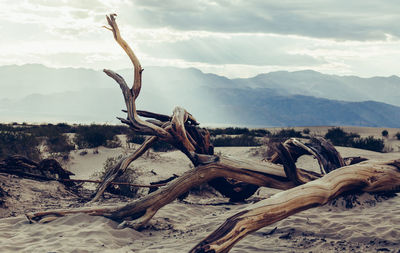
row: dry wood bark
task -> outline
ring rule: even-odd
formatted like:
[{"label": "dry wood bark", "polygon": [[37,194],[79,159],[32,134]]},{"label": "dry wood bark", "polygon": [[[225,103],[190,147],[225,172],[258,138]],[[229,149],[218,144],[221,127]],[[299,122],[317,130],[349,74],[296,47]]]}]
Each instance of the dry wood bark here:
[{"label": "dry wood bark", "polygon": [[[44,180],[53,180],[70,179],[70,175],[75,175],[71,172],[62,168],[60,164],[54,159],[43,159],[42,161],[38,162],[33,161],[25,157],[18,155],[13,155],[6,158],[0,162],[0,172],[4,173],[17,175],[23,177]],[[65,181],[65,185],[72,185],[72,183]]]},{"label": "dry wood bark", "polygon": [[122,207],[58,210],[27,214],[29,221],[49,221],[58,217],[73,213],[88,213],[92,215],[98,215],[107,217],[117,221],[125,221],[124,224],[137,229],[143,227],[160,208],[176,199],[178,197],[194,187],[218,177],[229,177],[241,181],[257,185],[286,190],[295,186],[293,182],[289,181],[286,177],[282,166],[268,162],[251,162],[225,157],[217,158],[212,156],[206,160],[204,156],[200,157],[194,156],[200,161],[217,159],[215,161],[199,166],[194,169],[188,171],[181,176],[167,184],[167,185],[141,199],[136,200]]},{"label": "dry wood bark", "polygon": [[[104,70],[104,72],[118,83],[124,96],[126,107],[127,119],[119,118],[123,123],[128,125],[136,132],[153,136],[149,139],[133,154],[120,160],[106,175],[103,181],[98,187],[91,201],[93,202],[98,200],[113,180],[124,173],[129,165],[131,163],[143,154],[157,140],[166,142],[174,146],[185,154],[195,166],[199,165],[199,161],[195,158],[194,154],[214,155],[214,150],[210,140],[210,135],[208,131],[199,127],[195,118],[183,108],[177,106],[173,111],[172,116],[137,110],[135,102],[140,92],[142,85],[142,74],[143,70],[138,59],[131,48],[121,36],[118,26],[115,20],[115,13],[106,17],[110,28],[105,27],[113,32],[114,37],[116,41],[123,49],[130,59],[134,67],[134,83],[130,89],[122,76],[110,70]],[[257,187],[246,183],[231,182],[223,178],[218,178],[208,183],[224,195],[238,201],[242,200],[253,194]],[[145,121],[141,120],[139,116],[147,117],[153,119]]]},{"label": "dry wood bark", "polygon": [[[287,190],[249,210],[244,211],[232,217],[219,229],[194,248],[192,252],[211,252],[215,251],[226,252],[239,240],[247,234],[264,226],[302,210],[326,203],[330,199],[345,191],[352,189],[357,189],[365,191],[392,190],[399,186],[398,161],[394,161],[390,163],[373,163],[369,161],[335,170],[345,165],[346,159],[342,159],[334,147],[323,139],[316,138],[309,144],[302,143],[295,139],[291,139],[276,147],[276,153],[269,162],[253,162],[224,157],[215,156],[208,131],[199,127],[194,117],[183,108],[177,107],[171,116],[136,110],[135,101],[139,94],[142,86],[141,80],[142,70],[140,63],[130,47],[121,37],[114,15],[109,15],[107,19],[116,40],[125,51],[133,63],[135,76],[132,88],[129,88],[124,79],[116,73],[110,70],[103,71],[118,83],[123,93],[127,110],[127,119],[119,119],[124,123],[128,124],[134,131],[152,136],[132,155],[120,161],[110,173],[99,187],[94,199],[98,199],[107,186],[135,160],[157,140],[164,141],[173,145],[185,154],[196,167],[188,171],[151,194],[123,206],[96,208],[56,210],[27,214],[27,218],[31,221],[40,222],[47,222],[62,216],[74,213],[85,213],[107,217],[137,229],[142,228],[154,215],[161,208],[194,187],[206,182],[214,182],[216,186],[225,182],[229,185],[244,189],[240,183],[249,184]],[[296,161],[300,156],[305,154],[312,155],[319,161],[321,173],[310,172],[296,167]],[[232,197],[247,195],[253,188],[246,192],[227,191],[225,194]],[[139,116],[153,118],[144,122]],[[236,180],[232,185],[226,178]]]},{"label": "dry wood bark", "polygon": [[339,153],[334,147],[334,146],[322,137],[312,137],[309,143],[303,143],[299,141],[295,138],[291,138],[287,140],[283,143],[276,147],[276,152],[269,161],[276,163],[284,163],[281,160],[282,155],[281,151],[283,146],[290,154],[290,159],[295,163],[300,156],[305,155],[310,155],[314,156],[317,160],[322,174],[325,174],[331,171],[346,165],[343,159]]},{"label": "dry wood bark", "polygon": [[310,208],[325,204],[330,200],[336,197],[341,193],[352,190],[358,190],[366,192],[392,191],[399,190],[400,184],[400,160],[386,162],[366,162],[341,168],[331,172],[323,177],[314,181],[301,185],[289,190],[281,192],[265,200],[259,202],[229,218],[217,229],[193,248],[190,252],[194,253],[217,252],[227,252],[240,240],[248,234],[296,213]]},{"label": "dry wood bark", "polygon": [[[161,207],[169,203],[193,187],[203,183],[208,182],[223,194],[233,200],[241,200],[251,195],[259,185],[281,189],[287,189],[320,177],[321,175],[296,168],[292,156],[296,159],[303,154],[311,154],[320,160],[322,172],[328,171],[327,165],[323,163],[324,155],[318,154],[319,150],[324,150],[321,145],[322,141],[319,142],[320,149],[310,146],[306,146],[294,138],[286,142],[277,150],[276,162],[281,162],[283,166],[277,165],[270,162],[264,163],[246,162],[223,157],[214,156],[213,146],[210,142],[210,133],[205,129],[199,128],[196,119],[184,109],[179,107],[175,108],[171,117],[164,115],[143,111],[137,111],[135,101],[139,94],[142,86],[142,69],[139,61],[129,46],[122,38],[115,20],[115,15],[111,15],[106,18],[116,41],[125,51],[133,63],[135,76],[132,88],[128,87],[123,77],[110,70],[103,71],[116,81],[119,85],[123,94],[127,110],[127,119],[121,119],[122,122],[128,124],[134,131],[144,134],[153,135],[133,154],[123,159],[106,175],[105,179],[99,186],[93,200],[97,200],[112,181],[125,171],[129,164],[145,152],[155,140],[159,140],[167,142],[173,145],[183,152],[192,162],[196,167],[157,191],[146,197],[120,208],[96,209],[82,211],[113,218],[120,221],[128,219],[133,220],[131,225],[136,228],[142,227]],[[27,215],[32,220],[39,220],[48,214],[56,214],[60,216],[73,212],[79,212],[79,210],[61,210]],[[138,115],[153,118],[153,122],[143,121]],[[333,156],[339,154],[334,152]]]},{"label": "dry wood bark", "polygon": [[97,201],[101,196],[107,188],[116,178],[124,173],[128,167],[130,163],[137,159],[139,157],[148,150],[151,146],[157,139],[157,137],[152,136],[145,141],[133,154],[127,157],[120,160],[113,168],[108,171],[107,172],[105,176],[103,181],[99,184],[94,195],[93,194],[91,202]]}]

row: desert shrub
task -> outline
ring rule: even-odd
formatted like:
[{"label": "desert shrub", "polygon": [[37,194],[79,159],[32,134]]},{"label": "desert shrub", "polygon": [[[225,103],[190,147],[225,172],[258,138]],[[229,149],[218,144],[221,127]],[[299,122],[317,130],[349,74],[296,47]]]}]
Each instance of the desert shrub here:
[{"label": "desert shrub", "polygon": [[327,135],[326,133],[325,138],[330,140],[334,145],[345,146],[363,149],[379,152],[382,152],[384,148],[384,141],[381,139],[377,139],[372,136],[365,138],[360,138],[359,134],[345,132],[342,128],[337,127],[335,128],[328,129]]},{"label": "desert shrub", "polygon": [[249,129],[245,128],[237,128],[229,127],[227,128],[223,128],[207,129],[210,133],[211,136],[224,135],[224,134],[233,135],[248,133],[249,131]]},{"label": "desert shrub", "polygon": [[21,132],[6,131],[2,131],[0,134],[0,158],[3,159],[10,155],[21,155],[33,160],[40,160],[40,153],[38,147],[39,142],[36,137],[29,133]]},{"label": "desert shrub", "polygon": [[218,137],[211,139],[212,144],[216,147],[229,146],[259,146],[260,142],[253,136],[245,135],[240,135],[238,136],[232,137],[228,136],[224,136]]},{"label": "desert shrub", "polygon": [[112,141],[119,132],[119,129],[112,126],[102,125],[95,125],[93,124],[88,126],[80,126],[76,127],[76,135],[74,141],[80,149],[83,148],[93,148],[101,146],[106,146],[108,141]]},{"label": "desert shrub", "polygon": [[382,152],[384,148],[384,141],[381,139],[377,139],[372,136],[370,136],[366,138],[358,138],[353,140],[351,146],[355,148],[357,148],[369,150],[378,152]]},{"label": "desert shrub", "polygon": [[[105,190],[114,194],[117,194],[129,197],[134,197],[137,195],[138,189],[137,187],[133,187],[129,185],[111,185]],[[102,180],[104,179],[108,172],[110,170],[117,164],[120,159],[122,159],[122,155],[118,157],[114,157],[108,158],[105,162],[101,171],[96,173],[91,176],[93,177]],[[130,168],[128,168],[121,176],[117,177],[114,181],[119,182],[129,183],[133,183],[137,178],[138,177],[135,173],[135,171]]]},{"label": "desert shrub", "polygon": [[80,149],[85,148],[92,148],[100,146],[106,144],[107,138],[104,133],[87,131],[83,131],[78,133],[77,133],[74,140]]},{"label": "desert shrub", "polygon": [[0,132],[18,131],[18,127],[15,127],[15,125],[7,124],[0,124]]},{"label": "desert shrub", "polygon": [[263,129],[252,129],[251,131],[250,129],[249,135],[257,137],[261,137],[270,136],[271,134],[271,132],[267,130]]},{"label": "desert shrub", "polygon": [[230,127],[226,128],[223,128],[207,129],[210,133],[211,136],[224,135],[248,135],[252,136],[261,137],[271,134],[270,133],[268,130],[262,129],[254,129],[250,130],[247,128]]},{"label": "desert shrub", "polygon": [[176,148],[170,144],[163,141],[156,141],[158,142],[153,143],[152,147],[153,151],[158,152],[166,152],[174,150],[176,150]]},{"label": "desert shrub", "polygon": [[117,134],[127,134],[133,131],[127,126],[123,125],[115,125],[113,126],[107,126],[109,127],[113,130],[112,131],[116,133]]},{"label": "desert shrub", "polygon": [[327,130],[329,131],[325,134],[325,138],[330,140],[331,141],[333,145],[342,146],[351,146],[354,139],[354,138],[358,138],[361,137],[357,134],[353,133],[349,133],[345,132],[342,128],[338,127],[334,127],[336,128],[331,128]]},{"label": "desert shrub", "polygon": [[58,125],[48,124],[42,124],[40,125],[33,125],[28,128],[26,128],[25,132],[29,132],[33,135],[37,137],[45,137],[54,136],[61,133],[65,133],[68,132],[69,128],[63,125],[60,127],[56,126]]},{"label": "desert shrub", "polygon": [[395,136],[399,141],[400,139],[400,132],[397,132],[395,135]]},{"label": "desert shrub", "polygon": [[307,135],[310,134],[310,129],[308,128],[306,128],[302,130],[302,134],[303,133]]},{"label": "desert shrub", "polygon": [[63,133],[69,133],[71,132],[73,127],[69,125],[66,123],[58,123],[56,126],[59,131]]},{"label": "desert shrub", "polygon": [[115,135],[112,140],[106,140],[106,142],[105,147],[110,148],[116,148],[121,147],[121,142],[119,138],[117,138],[119,137]]},{"label": "desert shrub", "polygon": [[382,133],[383,138],[384,137],[388,137],[388,131],[387,130],[383,130]]},{"label": "desert shrub", "polygon": [[261,157],[263,159],[268,159],[270,156],[269,148],[270,149],[267,145],[263,145],[261,146],[255,147],[250,149],[249,152],[251,156],[256,157]]},{"label": "desert shrub", "polygon": [[142,135],[137,134],[132,131],[131,130],[128,134],[127,132],[127,141],[130,143],[141,144],[145,141],[146,137]]},{"label": "desert shrub", "polygon": [[67,136],[63,134],[58,132],[55,132],[47,136],[46,143],[50,153],[65,153],[70,152],[70,151],[75,149],[74,145],[72,145],[69,141]]},{"label": "desert shrub", "polygon": [[289,138],[294,137],[301,138],[303,137],[300,131],[297,131],[292,128],[293,129],[282,129],[279,131],[273,134],[272,133],[272,137],[279,138]]}]

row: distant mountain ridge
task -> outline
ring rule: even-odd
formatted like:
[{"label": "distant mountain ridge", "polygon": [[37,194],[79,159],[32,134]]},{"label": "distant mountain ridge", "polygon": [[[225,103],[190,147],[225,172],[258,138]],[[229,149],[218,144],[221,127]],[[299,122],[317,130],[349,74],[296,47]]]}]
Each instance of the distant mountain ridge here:
[{"label": "distant mountain ridge", "polygon": [[[231,79],[213,74],[206,74],[197,69],[183,69],[171,67],[147,67],[143,74],[143,87],[137,103],[138,108],[166,114],[170,114],[176,105],[184,107],[202,123],[228,124],[251,126],[301,126],[324,125],[342,125],[400,127],[400,113],[399,100],[394,98],[400,93],[400,78],[396,76],[366,78],[326,75],[313,71],[273,72],[246,79]],[[0,66],[0,121],[24,121],[43,122],[50,121],[85,122],[117,122],[114,116],[124,116],[119,110],[125,107],[121,92],[117,84],[102,72],[88,69],[54,69],[35,64],[19,66]],[[117,71],[131,84],[133,74],[131,69]],[[387,101],[394,105],[375,101]]]},{"label": "distant mountain ridge", "polygon": [[278,91],[282,94],[291,95],[301,95],[312,96],[331,99],[362,102],[370,100],[382,102],[400,106],[400,101],[399,97],[400,91],[400,78],[397,76],[363,78],[355,76],[346,76],[328,75],[309,70],[291,72],[283,71],[272,72],[265,74],[261,74],[251,78],[233,80],[238,86],[245,86],[253,88],[270,88]]}]

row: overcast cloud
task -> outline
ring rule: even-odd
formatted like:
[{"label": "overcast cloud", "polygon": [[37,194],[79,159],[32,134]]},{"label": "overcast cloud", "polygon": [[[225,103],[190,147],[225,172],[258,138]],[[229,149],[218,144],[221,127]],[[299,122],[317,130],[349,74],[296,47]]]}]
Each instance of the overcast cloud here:
[{"label": "overcast cloud", "polygon": [[61,1],[41,0],[28,0],[22,1],[0,0],[0,30],[2,39],[0,43],[0,65],[13,64],[39,63],[54,67],[82,67],[98,69],[105,68],[117,69],[130,67],[129,60],[115,43],[110,32],[101,27],[106,24],[105,15],[109,13],[118,13],[118,21],[122,33],[139,57],[144,67],[150,65],[188,67],[196,67],[202,70],[232,77],[245,77],[276,70],[290,70],[311,69],[325,73],[367,76],[400,74],[397,63],[400,58],[400,14],[400,5],[399,1],[345,0],[284,0],[278,1],[252,0],[193,0],[189,1],[167,0],[65,0]]},{"label": "overcast cloud", "polygon": [[275,1],[255,0],[251,1],[241,0],[235,0],[206,1],[200,0],[184,1],[134,0],[134,4],[140,11],[142,19],[135,21],[132,15],[132,23],[157,27],[166,25],[177,29],[190,30],[204,30],[224,32],[252,32],[286,34],[291,34],[317,38],[330,38],[340,40],[378,40],[385,39],[387,33],[398,37],[400,31],[400,27],[393,25],[400,22],[400,5],[397,1],[349,0],[289,0]]}]

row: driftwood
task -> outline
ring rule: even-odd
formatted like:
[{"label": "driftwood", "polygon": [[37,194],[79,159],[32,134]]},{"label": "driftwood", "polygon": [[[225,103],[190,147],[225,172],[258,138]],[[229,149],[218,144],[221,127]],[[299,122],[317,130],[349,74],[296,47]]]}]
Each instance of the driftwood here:
[{"label": "driftwood", "polygon": [[175,179],[179,176],[175,174],[172,174],[174,175],[166,179],[157,181],[158,182],[151,182],[150,185],[154,187],[152,187],[150,188],[148,193],[155,192],[153,191],[159,190],[157,189],[161,186],[167,185],[166,184]]},{"label": "driftwood", "polygon": [[69,210],[55,210],[37,213],[26,214],[30,221],[39,221],[45,218],[45,221],[54,218],[66,215],[72,213],[77,213],[81,212],[93,215],[99,215],[107,217],[117,221],[125,221],[124,224],[137,229],[143,227],[160,208],[171,202],[194,187],[218,177],[228,177],[256,185],[269,187],[286,190],[295,186],[292,182],[287,179],[282,166],[267,162],[260,162],[260,163],[237,160],[225,157],[221,157],[218,161],[199,166],[188,171],[158,190],[140,199],[121,207],[81,209]]},{"label": "driftwood", "polygon": [[[45,180],[61,180],[65,179],[68,180],[73,173],[67,170],[63,169],[59,163],[54,159],[45,159],[39,162],[33,161],[25,157],[17,155],[13,155],[6,158],[2,161],[0,161],[0,172],[3,173],[18,175],[18,176],[36,179]],[[73,183],[69,181],[64,181],[65,185],[70,185]]]},{"label": "driftwood", "polygon": [[[151,135],[133,154],[120,160],[105,176],[103,182],[99,184],[91,201],[93,202],[98,200],[113,180],[124,173],[128,167],[130,163],[137,159],[157,141],[163,141],[172,145],[184,153],[195,166],[201,163],[198,159],[198,154],[210,155],[214,155],[214,149],[210,141],[210,133],[205,129],[198,127],[199,124],[193,116],[184,109],[180,107],[176,107],[173,111],[172,116],[163,115],[151,112],[136,110],[136,106],[135,101],[139,95],[142,85],[142,74],[143,70],[139,61],[131,48],[121,36],[118,26],[115,20],[115,14],[106,17],[110,27],[105,27],[113,32],[114,38],[118,44],[122,47],[132,62],[134,69],[134,79],[132,88],[129,88],[123,77],[110,70],[104,70],[104,72],[118,83],[122,91],[127,109],[127,119],[119,118],[123,123],[129,125],[136,133]],[[250,185],[246,183],[229,180],[222,178],[218,178],[208,183],[224,195],[235,201],[240,201],[252,195],[258,187],[254,185]],[[150,120],[144,121],[138,117],[152,118]]]},{"label": "driftwood", "polygon": [[294,138],[289,139],[275,148],[276,152],[271,158],[270,161],[276,163],[283,163],[282,158],[284,154],[281,153],[286,151],[290,153],[290,157],[286,158],[291,160],[295,163],[300,156],[305,155],[310,155],[314,156],[317,160],[322,174],[325,174],[331,171],[346,165],[344,160],[334,146],[322,137],[312,137],[309,143],[303,143]]},{"label": "driftwood", "polygon": [[[276,152],[270,161],[260,162],[240,160],[229,157],[215,155],[208,131],[199,127],[194,117],[183,108],[177,107],[170,116],[136,110],[135,101],[139,94],[142,86],[141,77],[143,69],[130,47],[121,37],[114,15],[109,15],[107,19],[116,41],[125,51],[133,63],[135,76],[133,85],[130,89],[124,79],[116,73],[110,70],[103,71],[118,83],[123,93],[127,109],[127,119],[119,119],[124,123],[130,126],[134,131],[151,136],[135,153],[120,161],[99,186],[93,200],[97,200],[112,181],[126,170],[127,166],[136,159],[157,140],[169,143],[185,154],[195,167],[157,190],[144,197],[122,206],[78,209],[56,210],[26,214],[27,218],[32,222],[48,222],[62,216],[74,213],[84,213],[106,217],[121,222],[121,226],[128,226],[139,229],[145,226],[158,210],[194,187],[207,182],[216,187],[226,185],[219,191],[234,200],[244,199],[250,195],[260,186],[276,188],[284,191],[241,212],[227,220],[221,227],[192,249],[192,252],[227,252],[239,240],[249,233],[305,209],[324,204],[329,200],[346,191],[355,189],[369,192],[387,190],[398,190],[400,184],[399,161],[383,162],[364,161],[358,164],[353,164],[363,159],[343,159],[333,146],[323,138],[316,138],[305,144],[294,138],[276,146]],[[321,173],[312,172],[296,167],[296,160],[302,155],[312,155],[319,161]],[[139,116],[153,119],[144,121]],[[351,163],[354,165],[344,166]]]},{"label": "driftwood", "polygon": [[[62,183],[68,186],[72,186],[76,183],[101,183],[104,182],[99,180],[79,179],[72,179],[69,177],[75,174],[63,168],[56,159],[44,159],[40,162],[36,162],[25,157],[18,155],[11,155],[0,162],[0,173],[11,174],[26,178],[38,180],[49,181],[57,181]],[[126,185],[134,187],[147,188],[155,190],[162,186],[165,186],[167,181],[163,182],[159,182],[151,183],[150,185],[127,183],[129,182],[110,182],[111,185]]]},{"label": "driftwood", "polygon": [[[124,173],[129,165],[151,147],[154,142],[159,141],[164,141],[174,146],[185,154],[193,164],[194,167],[207,162],[198,160],[201,155],[214,156],[214,149],[210,141],[210,133],[205,129],[198,127],[198,123],[193,116],[184,109],[180,107],[176,107],[173,112],[172,116],[163,115],[151,112],[136,110],[136,106],[135,102],[140,92],[142,85],[142,74],[143,70],[138,59],[132,50],[126,42],[121,36],[118,26],[115,20],[115,15],[110,15],[106,18],[111,28],[106,28],[113,32],[114,37],[117,42],[124,50],[130,59],[134,67],[134,81],[131,89],[129,88],[123,77],[110,70],[104,70],[104,72],[118,83],[124,96],[126,107],[127,119],[118,118],[124,123],[128,125],[136,132],[143,134],[154,135],[146,140],[139,149],[129,156],[120,160],[106,175],[103,181],[97,188],[96,192],[93,196],[92,201],[97,201],[111,182]],[[283,144],[285,150],[286,150],[296,159],[302,155],[306,154],[313,155],[319,162],[322,174],[344,165],[344,161],[330,143],[321,138],[316,138],[309,144],[304,144],[294,139],[290,139]],[[241,201],[249,197],[258,189],[257,185],[235,180],[231,177],[225,178],[216,178],[208,182],[214,188],[232,201]],[[303,183],[321,176],[311,173],[298,170],[297,174],[301,175],[296,182],[292,176],[290,179],[297,184]],[[283,155],[280,151],[283,147],[280,147],[271,161],[274,163],[283,163],[278,157]],[[154,119],[152,120],[144,121],[139,118],[141,116]],[[205,159],[211,159],[209,162],[216,158],[204,156]]]},{"label": "driftwood", "polygon": [[[144,111],[137,111],[135,101],[139,94],[142,86],[142,69],[139,61],[129,46],[122,38],[115,20],[115,15],[109,15],[107,20],[116,41],[124,50],[129,57],[134,67],[134,80],[132,88],[128,87],[123,77],[110,70],[103,71],[118,83],[122,91],[127,109],[127,119],[119,119],[124,123],[128,124],[134,131],[143,134],[151,135],[135,153],[121,160],[106,176],[104,181],[100,184],[92,201],[98,200],[107,187],[116,177],[124,172],[129,164],[145,152],[155,140],[164,141],[173,145],[185,154],[196,167],[146,197],[135,201],[123,207],[117,207],[109,209],[86,210],[82,211],[105,216],[119,221],[128,220],[133,227],[138,228],[144,226],[151,217],[162,207],[188,191],[192,187],[208,182],[223,194],[232,200],[239,201],[249,197],[260,185],[285,190],[318,178],[323,175],[296,168],[293,161],[292,156],[296,159],[303,154],[310,154],[315,156],[321,164],[321,171],[324,173],[333,169],[331,165],[336,160],[328,157],[331,156],[337,160],[341,161],[340,156],[333,147],[325,141],[316,139],[313,145],[306,145],[294,139],[289,140],[277,148],[277,153],[272,162],[260,163],[236,160],[231,158],[215,156],[209,133],[206,129],[199,128],[196,119],[183,108],[175,107],[172,116],[168,116]],[[49,213],[31,214],[27,216],[32,220],[39,220],[48,214],[56,213],[52,211]],[[61,210],[56,212],[59,216],[72,212],[79,212],[79,210]],[[154,118],[151,122],[142,120],[139,116]],[[273,164],[282,163],[283,165]]]},{"label": "driftwood", "polygon": [[[120,222],[125,226],[129,226],[138,229],[144,227],[147,223],[161,207],[171,202],[194,187],[220,177],[231,178],[240,181],[256,185],[285,190],[295,187],[299,183],[298,175],[301,175],[301,182],[310,181],[320,178],[321,174],[309,172],[305,170],[300,169],[295,166],[286,166],[290,163],[294,164],[290,152],[284,145],[280,145],[277,149],[277,153],[280,161],[283,161],[284,165],[275,164],[270,162],[260,162],[240,160],[222,156],[220,157],[194,154],[194,157],[200,165],[193,169],[188,171],[158,190],[140,199],[121,207],[101,208],[66,210],[57,210],[28,214],[26,215],[30,221],[48,221],[68,214],[81,212],[96,215],[104,216]],[[294,142],[299,146],[305,145],[292,138],[286,144]],[[278,155],[285,152],[287,157]]]},{"label": "driftwood", "polygon": [[228,252],[237,242],[248,234],[261,228],[283,219],[298,212],[321,205],[325,204],[330,200],[347,191],[357,190],[368,192],[394,191],[399,190],[400,184],[400,160],[388,162],[375,162],[377,163],[366,162],[341,168],[330,173],[319,179],[286,191],[281,192],[265,200],[261,201],[229,218],[217,229],[193,248],[190,252]]}]

